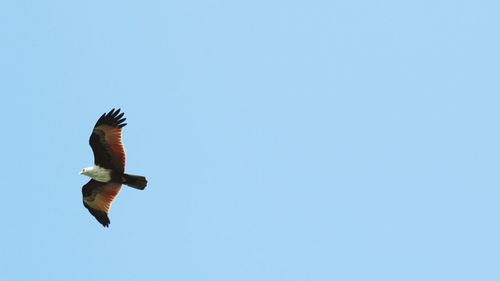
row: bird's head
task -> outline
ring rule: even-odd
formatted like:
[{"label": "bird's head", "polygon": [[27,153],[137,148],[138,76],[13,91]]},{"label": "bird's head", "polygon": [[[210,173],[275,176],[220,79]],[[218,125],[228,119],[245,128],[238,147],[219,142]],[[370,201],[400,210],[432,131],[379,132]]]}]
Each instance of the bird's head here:
[{"label": "bird's head", "polygon": [[81,175],[85,175],[90,177],[93,173],[94,169],[94,167],[89,167],[82,169],[80,172]]}]

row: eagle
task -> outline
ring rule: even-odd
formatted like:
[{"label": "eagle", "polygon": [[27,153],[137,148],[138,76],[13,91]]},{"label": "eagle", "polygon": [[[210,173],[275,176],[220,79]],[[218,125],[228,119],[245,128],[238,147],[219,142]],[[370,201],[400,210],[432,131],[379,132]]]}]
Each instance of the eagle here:
[{"label": "eagle", "polygon": [[111,205],[113,201],[120,191],[122,184],[141,190],[144,190],[147,184],[147,179],[143,176],[133,175],[125,173],[125,151],[122,142],[122,128],[127,124],[123,122],[127,119],[123,117],[124,113],[120,113],[120,109],[116,110],[114,109],[102,115],[97,121],[90,136],[89,143],[92,149],[94,156],[94,166],[83,169],[80,174],[85,175],[91,178],[89,182],[83,186],[82,190],[83,200],[83,204],[88,210],[104,227],[108,227],[110,223],[108,215]]}]

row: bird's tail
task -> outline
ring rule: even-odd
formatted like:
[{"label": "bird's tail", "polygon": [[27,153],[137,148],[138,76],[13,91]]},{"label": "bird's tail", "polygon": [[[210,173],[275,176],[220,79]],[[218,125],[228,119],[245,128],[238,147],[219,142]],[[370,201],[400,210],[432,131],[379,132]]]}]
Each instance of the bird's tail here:
[{"label": "bird's tail", "polygon": [[129,186],[137,189],[144,190],[147,185],[147,181],[145,177],[136,175],[123,174],[123,184],[125,184]]}]

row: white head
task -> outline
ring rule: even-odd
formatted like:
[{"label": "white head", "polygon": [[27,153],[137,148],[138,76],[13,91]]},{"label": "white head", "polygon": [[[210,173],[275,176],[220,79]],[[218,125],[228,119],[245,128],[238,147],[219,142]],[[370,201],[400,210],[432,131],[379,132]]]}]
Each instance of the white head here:
[{"label": "white head", "polygon": [[109,182],[111,179],[112,170],[103,168],[98,166],[91,166],[93,167],[88,167],[83,169],[80,173],[80,174],[88,176],[97,181],[104,182]]},{"label": "white head", "polygon": [[97,170],[95,166],[91,166],[91,167],[84,168],[80,173],[80,174],[85,175],[91,177],[96,174]]}]

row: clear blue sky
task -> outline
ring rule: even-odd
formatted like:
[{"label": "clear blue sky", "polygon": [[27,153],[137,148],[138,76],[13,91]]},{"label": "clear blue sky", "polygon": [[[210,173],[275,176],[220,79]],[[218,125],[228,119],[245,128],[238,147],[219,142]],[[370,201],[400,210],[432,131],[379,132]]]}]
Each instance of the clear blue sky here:
[{"label": "clear blue sky", "polygon": [[[500,160],[499,1],[358,1],[82,1],[1,1],[0,6],[1,185],[0,280],[83,280],[186,280],[201,281],[270,280],[500,280]],[[124,133],[128,172],[146,175],[150,184],[144,192],[125,188],[113,204],[110,229],[101,227],[82,205],[81,187],[88,180],[77,172],[94,163],[87,139],[98,116],[114,107],[121,107],[129,121]]]}]

